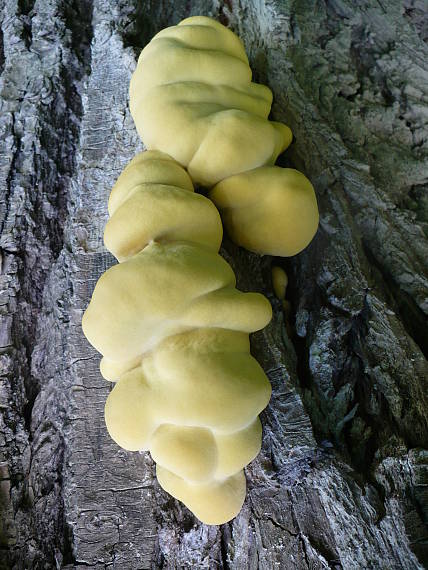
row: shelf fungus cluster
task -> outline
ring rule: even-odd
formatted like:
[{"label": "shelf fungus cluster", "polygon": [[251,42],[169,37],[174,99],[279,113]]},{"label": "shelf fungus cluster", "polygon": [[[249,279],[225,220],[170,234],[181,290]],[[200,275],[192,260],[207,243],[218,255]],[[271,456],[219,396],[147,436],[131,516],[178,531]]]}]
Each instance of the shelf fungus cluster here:
[{"label": "shelf fungus cluster", "polygon": [[[219,525],[235,517],[243,505],[246,485],[243,469],[260,451],[262,431],[258,414],[267,406],[272,389],[261,367],[250,354],[249,334],[266,326],[271,318],[271,306],[263,294],[238,292],[232,267],[218,254],[223,233],[218,207],[232,240],[256,253],[284,256],[297,254],[308,244],[317,230],[318,214],[315,193],[309,181],[299,172],[274,166],[276,158],[292,141],[289,127],[268,120],[273,96],[268,88],[251,82],[251,72],[242,43],[231,31],[208,17],[193,17],[158,33],[142,52],[130,87],[130,106],[138,131],[149,151],[138,154],[122,172],[111,193],[108,206],[110,217],[104,232],[105,244],[119,262],[100,277],[82,321],[85,336],[103,356],[100,367],[103,377],[116,383],[108,398],[105,409],[106,424],[111,437],[125,450],[149,450],[157,465],[157,479],[163,488],[190,508],[203,523]],[[194,192],[193,184],[207,186],[209,198]]]},{"label": "shelf fungus cluster", "polygon": [[245,479],[243,468],[258,454],[261,443],[261,426],[258,415],[269,401],[271,389],[264,372],[249,352],[249,334],[264,327],[271,319],[271,306],[265,297],[257,293],[242,293],[235,288],[235,276],[230,266],[218,253],[222,236],[221,220],[216,208],[208,198],[195,193],[190,178],[178,163],[159,151],[148,151],[135,157],[120,176],[111,194],[109,204],[110,218],[105,230],[105,244],[120,262],[104,273],[96,285],[91,302],[83,318],[83,329],[88,339],[103,355],[101,370],[105,378],[117,382],[106,403],[105,415],[108,432],[119,445],[128,450],[149,450],[157,464],[157,476],[162,487],[187,505],[201,521],[210,524],[219,524],[231,519],[239,512],[245,497]]},{"label": "shelf fungus cluster", "polygon": [[179,25],[167,28],[158,33],[142,51],[130,85],[130,108],[138,132],[147,148],[166,152],[186,168],[194,183],[210,189],[210,197],[220,210],[227,232],[236,243],[254,252],[279,256],[295,255],[307,246],[315,234],[318,224],[318,210],[314,190],[308,179],[297,170],[273,166],[277,158],[292,142],[292,133],[287,125],[268,120],[272,102],[272,93],[268,87],[252,82],[252,73],[242,42],[234,33],[215,20],[201,16],[184,19]]}]

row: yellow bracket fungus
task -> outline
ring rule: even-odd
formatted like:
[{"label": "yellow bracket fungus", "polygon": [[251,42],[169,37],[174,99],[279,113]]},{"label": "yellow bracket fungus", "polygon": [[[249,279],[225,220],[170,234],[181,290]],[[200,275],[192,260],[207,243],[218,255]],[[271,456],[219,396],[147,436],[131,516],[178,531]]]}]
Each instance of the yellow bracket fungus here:
[{"label": "yellow bracket fungus", "polygon": [[[269,402],[271,389],[264,372],[250,353],[248,334],[265,327],[271,318],[271,306],[262,294],[238,292],[232,268],[218,255],[223,228],[216,205],[234,242],[258,253],[290,257],[303,249],[312,239],[318,226],[318,210],[313,186],[299,171],[273,166],[277,158],[290,144],[293,136],[288,126],[268,120],[273,96],[267,87],[252,82],[252,74],[243,45],[237,36],[221,24],[207,17],[192,17],[158,33],[142,51],[130,84],[130,108],[138,131],[149,151],[136,156],[119,177],[109,198],[109,217],[104,236],[106,246],[120,261],[99,279],[81,325],[88,339],[103,355],[100,367],[104,378],[117,382],[105,405],[106,426],[113,439],[126,450],[149,450],[157,464],[157,477],[162,487],[189,507],[200,520],[208,524],[222,524],[237,515],[244,501],[246,484],[243,469],[260,451],[262,431],[258,415]],[[285,305],[286,274],[276,268],[272,276],[276,293]],[[192,181],[208,188],[211,200],[195,193]]]},{"label": "yellow bracket fungus", "polygon": [[175,160],[158,150],[138,154],[121,174],[110,195],[109,204],[110,218],[105,229],[105,245],[121,262],[105,272],[98,281],[82,322],[84,333],[96,349],[102,353],[101,371],[104,377],[117,383],[106,401],[105,416],[108,432],[120,446],[128,450],[149,450],[157,464],[157,477],[162,487],[187,505],[202,522],[209,524],[222,524],[237,515],[244,501],[246,484],[243,469],[259,452],[261,443],[261,425],[257,415],[268,405],[271,387],[262,369],[250,353],[249,334],[264,327],[271,320],[271,307],[266,298],[258,293],[242,293],[235,288],[235,276],[230,266],[218,254],[222,236],[221,220],[217,210],[209,199],[195,193],[190,178]]},{"label": "yellow bracket fungus", "polygon": [[318,224],[318,208],[313,187],[304,175],[292,169],[285,169],[273,166],[277,158],[291,143],[292,133],[288,126],[268,120],[272,102],[272,94],[269,88],[252,82],[252,74],[242,42],[234,33],[218,22],[208,17],[198,16],[189,18],[158,33],[142,51],[130,85],[130,108],[138,131],[147,148],[166,152],[185,167],[194,182],[212,189],[210,196],[219,209],[228,232],[235,242],[256,253],[283,256],[295,255],[307,246],[315,234]]}]

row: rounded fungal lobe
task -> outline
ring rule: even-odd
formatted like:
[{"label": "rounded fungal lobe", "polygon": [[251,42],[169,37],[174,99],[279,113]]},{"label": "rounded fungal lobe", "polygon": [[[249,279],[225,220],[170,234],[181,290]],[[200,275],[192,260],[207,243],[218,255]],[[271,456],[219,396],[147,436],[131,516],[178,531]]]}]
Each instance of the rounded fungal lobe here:
[{"label": "rounded fungal lobe", "polygon": [[130,85],[130,108],[138,131],[147,148],[160,150],[169,154],[187,169],[194,182],[209,187],[226,177],[264,165],[274,163],[278,155],[288,147],[292,138],[291,130],[285,125],[267,120],[272,102],[272,94],[268,87],[251,82],[252,74],[244,48],[239,38],[224,26],[209,18],[200,16],[186,19],[178,25],[161,30],[142,51]]},{"label": "rounded fungal lobe", "polygon": [[318,227],[319,217],[316,196],[313,186],[305,176],[295,169],[272,166],[259,168],[227,178],[216,185],[210,192],[209,196],[220,210],[225,227],[232,238],[237,244],[257,253],[288,257],[295,255],[304,249],[314,237]]},{"label": "rounded fungal lobe", "polygon": [[225,479],[208,483],[194,483],[180,477],[158,464],[156,470],[157,479],[162,488],[181,501],[202,521],[206,524],[215,525],[223,524],[234,518],[240,511],[245,500],[246,488],[246,482],[243,470]]}]

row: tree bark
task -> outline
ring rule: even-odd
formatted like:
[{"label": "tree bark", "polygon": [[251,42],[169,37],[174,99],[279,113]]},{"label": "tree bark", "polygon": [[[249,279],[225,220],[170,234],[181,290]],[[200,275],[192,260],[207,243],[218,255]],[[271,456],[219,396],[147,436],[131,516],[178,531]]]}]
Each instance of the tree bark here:
[{"label": "tree bark", "polygon": [[[268,569],[419,569],[427,563],[427,408],[428,294],[427,101],[428,97],[427,18],[423,0],[322,0],[141,1],[130,0],[3,0],[0,42],[0,175],[1,179],[0,370],[0,568],[129,569],[179,568]],[[110,188],[127,162],[142,148],[128,110],[128,84],[140,50],[158,30],[193,14],[211,15],[232,28],[244,41],[257,82],[267,83],[274,93],[273,119],[289,123],[296,139],[279,163],[301,169],[315,185],[321,214],[319,233],[306,251],[292,260],[261,258],[224,241],[222,253],[236,271],[239,289],[263,291],[273,303],[273,323],[252,338],[252,350],[272,381],[273,397],[262,417],[264,433],[262,454],[247,468],[248,498],[238,518],[218,528],[201,525],[186,508],[159,489],[149,455],[124,452],[109,438],[103,422],[103,406],[111,386],[99,376],[99,356],[83,337],[80,321],[98,277],[114,262],[101,243]],[[289,275],[290,315],[285,316],[272,291],[271,263],[282,265]]]}]

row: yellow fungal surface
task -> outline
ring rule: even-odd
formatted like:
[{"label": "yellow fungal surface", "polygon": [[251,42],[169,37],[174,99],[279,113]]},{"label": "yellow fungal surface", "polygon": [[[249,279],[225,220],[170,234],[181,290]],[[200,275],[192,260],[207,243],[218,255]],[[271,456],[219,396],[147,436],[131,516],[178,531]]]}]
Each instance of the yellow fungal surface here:
[{"label": "yellow fungal surface", "polygon": [[286,125],[267,120],[272,102],[272,93],[268,87],[251,82],[252,74],[244,48],[239,38],[219,22],[207,17],[199,16],[185,19],[176,26],[167,28],[158,33],[142,51],[130,85],[130,108],[138,131],[147,148],[160,150],[169,154],[187,169],[194,182],[209,187],[229,176],[261,166],[274,163],[278,155],[288,147],[292,139],[291,130]]},{"label": "yellow fungal surface", "polygon": [[[273,97],[269,88],[252,82],[252,74],[241,40],[228,29],[209,17],[191,17],[158,33],[142,51],[130,84],[130,109],[139,133],[149,151],[137,155],[120,175],[111,193],[108,206],[110,217],[104,232],[105,245],[120,262],[100,277],[81,323],[86,337],[103,356],[100,367],[103,377],[116,383],[105,404],[106,426],[114,441],[129,451],[149,450],[157,464],[157,479],[164,489],[187,505],[202,522],[220,525],[237,515],[244,501],[246,484],[243,468],[260,452],[262,432],[258,414],[267,406],[272,389],[262,369],[250,353],[249,334],[266,326],[271,318],[271,306],[263,295],[237,291],[234,271],[218,253],[222,238],[222,224],[216,205],[234,242],[256,253],[283,256],[295,255],[308,245],[317,230],[318,212],[314,189],[304,175],[293,169],[273,166],[279,154],[289,146],[293,135],[286,125],[268,120]],[[275,292],[284,303],[287,275],[277,266],[272,275]],[[193,182],[210,188],[209,199],[194,192]]]},{"label": "yellow fungal surface", "polygon": [[286,290],[288,283],[288,277],[284,269],[278,266],[272,266],[272,278],[273,288],[276,296],[280,301],[285,299]]},{"label": "yellow fungal surface", "polygon": [[194,193],[190,178],[175,160],[160,151],[148,151],[135,157],[120,176],[112,191],[109,202],[110,219],[105,230],[105,244],[120,262],[105,272],[98,282],[82,322],[84,333],[95,348],[103,354],[100,368],[104,377],[116,383],[105,404],[105,421],[111,437],[122,447],[130,451],[149,450],[157,464],[157,477],[163,488],[188,506],[200,520],[208,524],[222,524],[237,515],[245,498],[245,477],[242,469],[260,452],[262,431],[258,415],[269,402],[271,387],[261,367],[250,353],[249,334],[264,327],[271,320],[271,307],[266,298],[258,293],[242,293],[235,288],[235,276],[230,266],[218,254],[222,236],[222,227],[218,211],[209,199]]},{"label": "yellow fungal surface", "polygon": [[138,131],[147,148],[167,152],[185,167],[194,182],[212,189],[209,196],[219,208],[226,228],[231,238],[238,244],[256,253],[283,256],[294,256],[307,246],[315,234],[318,223],[318,208],[313,187],[304,175],[293,169],[274,167],[275,159],[290,145],[292,134],[288,126],[268,120],[272,102],[272,94],[268,87],[251,82],[252,74],[244,48],[239,38],[223,25],[210,18],[198,16],[189,18],[158,33],[142,51],[130,85],[130,108]]},{"label": "yellow fungal surface", "polygon": [[319,218],[316,196],[312,185],[302,173],[294,169],[272,166],[259,168],[227,178],[216,185],[211,191],[209,195],[220,210],[225,227],[232,238],[237,244],[257,253],[286,257],[295,255],[304,249],[311,241],[317,230]]}]

